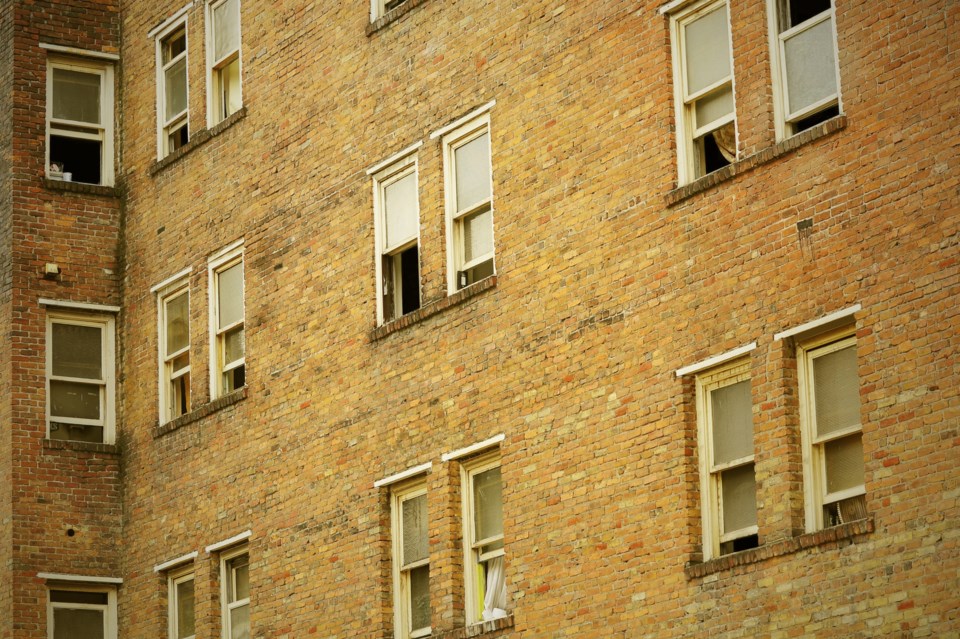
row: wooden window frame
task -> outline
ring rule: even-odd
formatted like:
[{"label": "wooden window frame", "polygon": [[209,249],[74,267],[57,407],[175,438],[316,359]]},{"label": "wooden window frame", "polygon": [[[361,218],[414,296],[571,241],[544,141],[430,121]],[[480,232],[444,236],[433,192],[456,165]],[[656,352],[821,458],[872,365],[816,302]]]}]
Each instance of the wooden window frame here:
[{"label": "wooden window frame", "polygon": [[461,462],[462,513],[463,531],[465,610],[467,625],[482,623],[483,606],[478,607],[479,595],[479,562],[498,557],[505,557],[505,547],[484,554],[480,554],[481,547],[504,539],[503,534],[485,539],[477,540],[475,528],[474,479],[480,473],[502,466],[500,452],[497,448],[471,459]]},{"label": "wooden window frame", "polygon": [[230,602],[231,585],[233,587],[232,591],[235,592],[235,570],[232,565],[233,561],[243,556],[247,556],[248,576],[248,596],[250,591],[249,550],[248,545],[241,545],[220,554],[220,568],[222,639],[232,639],[232,624],[231,611],[244,606],[250,607],[250,596]]},{"label": "wooden window frame", "polygon": [[[206,3],[205,23],[207,27],[206,31],[207,101],[207,123],[209,127],[214,126],[228,117],[241,108],[243,104],[242,77],[243,73],[242,48],[241,0],[236,0],[238,4],[237,47],[219,59],[215,58],[216,45],[215,12],[217,8],[231,0],[215,0]],[[224,104],[222,94],[223,81],[222,76],[224,71],[235,60],[238,65],[238,82],[236,88],[240,96],[238,109],[228,112],[229,105]]]},{"label": "wooden window frame", "polygon": [[[375,250],[377,258],[375,268],[377,287],[377,324],[380,325],[402,316],[402,285],[400,269],[394,267],[390,275],[384,273],[384,259],[398,259],[400,254],[412,248],[417,247],[418,271],[418,297],[422,292],[422,283],[420,279],[420,218],[419,195],[419,173],[417,156],[413,154],[402,158],[379,170],[373,174],[373,190],[375,221]],[[386,229],[388,229],[385,188],[413,174],[415,185],[415,208],[417,220],[417,234],[387,247]],[[391,299],[394,308],[387,308],[388,301],[385,294],[389,286],[394,292]]]},{"label": "wooden window frame", "polygon": [[[227,374],[240,367],[244,367],[244,378],[246,378],[246,329],[245,325],[246,303],[245,299],[246,277],[244,258],[244,248],[242,241],[225,249],[208,261],[210,358],[210,397],[215,399],[239,388],[227,389],[224,381]],[[219,306],[220,274],[238,264],[241,269],[241,319],[225,327],[219,327]],[[229,362],[224,362],[225,340],[227,333],[238,328],[243,331],[243,358]]]},{"label": "wooden window frame", "polygon": [[[184,279],[169,285],[158,297],[158,319],[159,403],[160,424],[166,423],[190,411],[191,405],[192,360],[190,356],[191,346],[189,321],[187,329],[187,346],[169,355],[166,351],[167,330],[167,307],[170,302],[183,295],[187,295],[188,321],[190,316],[190,292],[188,280]],[[174,384],[186,377],[185,391],[186,395],[185,408],[184,412],[177,412],[172,404],[177,398],[177,393],[174,389]],[[188,354],[188,365],[184,368],[173,370],[174,361],[184,353]]]},{"label": "wooden window frame", "polygon": [[[47,601],[47,639],[55,639],[55,609],[90,610],[100,610],[103,614],[103,627],[105,639],[117,639],[117,604],[116,587],[107,586],[64,584],[49,584],[48,588]],[[90,604],[53,602],[53,592],[68,592],[102,593],[107,595],[107,604]]]},{"label": "wooden window frame", "polygon": [[[156,75],[157,97],[157,157],[159,161],[174,151],[169,142],[170,134],[178,130],[183,126],[187,127],[188,140],[190,135],[190,125],[189,38],[188,19],[184,15],[163,28],[155,37]],[[165,70],[178,63],[182,59],[184,60],[185,74],[185,109],[171,117],[166,119],[166,94],[165,89],[166,79]],[[184,50],[166,63],[163,62],[163,51],[164,43],[182,30],[184,39]]]},{"label": "wooden window frame", "polygon": [[190,566],[176,570],[171,571],[168,576],[168,633],[169,639],[195,639],[196,634],[181,638],[179,636],[179,599],[177,587],[182,583],[189,581],[194,581],[194,597],[196,602],[196,583],[194,567]]},{"label": "wooden window frame", "polygon": [[402,510],[403,502],[418,497],[427,495],[426,477],[420,476],[391,487],[390,496],[391,503],[392,557],[394,617],[394,636],[398,639],[416,639],[431,635],[431,626],[415,629],[411,629],[412,617],[412,608],[410,578],[410,573],[414,568],[429,567],[430,562],[429,558],[408,564],[403,564],[403,531]]}]

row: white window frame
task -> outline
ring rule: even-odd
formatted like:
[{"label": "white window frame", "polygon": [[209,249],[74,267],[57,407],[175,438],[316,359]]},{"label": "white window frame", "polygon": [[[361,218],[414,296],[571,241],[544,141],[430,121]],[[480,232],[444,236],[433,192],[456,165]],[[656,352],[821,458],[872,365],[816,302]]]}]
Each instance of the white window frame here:
[{"label": "white window frame", "polygon": [[[780,29],[784,0],[767,0],[767,12],[772,71],[776,139],[780,141],[794,135],[793,123],[810,116],[835,104],[839,113],[843,113],[839,66],[839,54],[835,15],[836,11],[834,0],[830,0],[831,4],[830,9],[802,23],[782,32]],[[785,48],[785,41],[827,20],[831,20],[833,36],[832,41],[835,67],[837,94],[821,100],[793,114],[788,113],[789,106]]]},{"label": "white window frame", "polygon": [[233,583],[233,572],[229,564],[232,560],[247,554],[248,564],[248,591],[250,590],[249,551],[248,546],[244,544],[220,554],[220,570],[222,635],[223,639],[232,639],[231,612],[235,609],[245,606],[249,608],[250,602],[249,597],[232,602],[228,600],[230,589],[227,582]]},{"label": "white window frame", "polygon": [[[485,113],[443,134],[442,140],[445,187],[445,214],[448,294],[452,295],[463,287],[458,286],[457,277],[458,272],[468,270],[489,260],[492,262],[492,274],[496,274],[495,248],[496,244],[494,198],[494,185],[492,164],[493,156],[493,142],[489,113]],[[463,211],[457,211],[457,191],[455,157],[455,150],[486,133],[488,137],[490,151],[488,156],[490,184],[490,197]],[[491,217],[491,241],[493,248],[491,252],[465,263],[463,256],[463,232],[461,223],[465,218],[488,207]]]},{"label": "white window frame", "polygon": [[808,533],[824,529],[823,509],[825,505],[866,494],[865,485],[827,494],[826,467],[824,457],[824,445],[829,442],[859,433],[862,441],[862,418],[857,425],[833,432],[823,437],[816,436],[816,401],[813,382],[813,360],[817,358],[851,346],[856,347],[857,340],[852,329],[844,329],[825,334],[797,346],[798,380],[799,389],[805,513],[805,528]]},{"label": "white window frame", "polygon": [[[375,268],[377,287],[377,325],[384,324],[389,314],[394,320],[402,316],[402,302],[401,295],[394,294],[394,308],[392,313],[388,313],[388,309],[384,308],[385,287],[390,285],[396,293],[402,290],[399,270],[394,268],[391,282],[384,282],[383,261],[385,257],[394,257],[414,246],[418,248],[418,294],[422,293],[422,283],[420,279],[420,221],[418,160],[415,153],[406,156],[377,171],[372,175],[374,207],[376,264]],[[386,245],[386,229],[385,188],[412,174],[414,178],[416,198],[415,203],[417,222],[417,233],[391,246]]]},{"label": "white window frame", "polygon": [[[46,362],[45,366],[46,388],[46,420],[47,428],[46,437],[50,438],[52,421],[81,426],[98,426],[103,428],[103,444],[113,444],[115,440],[115,322],[114,316],[48,311],[46,318]],[[59,376],[54,376],[52,372],[53,358],[53,324],[67,324],[99,328],[101,332],[101,364],[102,378],[97,380]],[[73,382],[90,385],[97,384],[100,388],[101,418],[96,420],[90,419],[53,416],[51,412],[51,381]]]},{"label": "white window frame", "polygon": [[[210,358],[210,386],[211,400],[231,392],[223,390],[223,375],[243,365],[246,377],[246,352],[245,301],[246,277],[244,259],[244,247],[242,241],[228,247],[208,260],[208,271]],[[219,305],[218,301],[219,283],[219,274],[239,263],[241,267],[241,296],[242,316],[241,320],[221,329],[219,327]],[[232,362],[223,362],[224,338],[227,332],[240,326],[244,331],[244,357]]]},{"label": "white window frame", "polygon": [[505,556],[505,549],[501,548],[481,555],[478,550],[484,545],[503,540],[503,534],[486,539],[479,540],[475,539],[475,510],[473,484],[474,477],[478,474],[502,466],[499,447],[472,459],[461,462],[461,472],[463,543],[465,577],[464,578],[466,623],[470,625],[482,622],[483,607],[477,608],[479,594],[477,585],[479,578],[478,564],[481,559],[485,560]]},{"label": "white window frame", "polygon": [[702,529],[704,561],[721,556],[721,543],[757,534],[759,530],[757,525],[727,532],[723,527],[722,492],[721,475],[723,471],[754,463],[754,454],[716,465],[713,460],[713,424],[711,392],[744,381],[750,381],[750,361],[741,359],[696,375],[696,403],[698,434]]},{"label": "white window frame", "polygon": [[[50,151],[52,135],[90,140],[101,141],[101,180],[99,184],[105,186],[113,186],[115,178],[114,157],[114,73],[113,63],[107,61],[49,56],[47,62],[46,116],[45,175],[50,178]],[[55,119],[52,114],[53,106],[53,72],[54,68],[91,74],[100,75],[100,125],[94,125],[89,123]],[[86,132],[75,131],[76,128],[89,129]]]},{"label": "white window frame", "polygon": [[[171,153],[168,136],[170,129],[183,121],[188,128],[188,140],[191,135],[190,130],[190,84],[189,77],[190,73],[189,52],[190,48],[189,37],[188,20],[185,15],[173,21],[155,35],[156,76],[157,98],[157,159],[162,159]],[[185,61],[186,89],[186,108],[181,112],[168,119],[166,118],[165,75],[166,68],[177,63],[182,57]],[[162,48],[164,40],[181,29],[184,31],[185,44],[183,52],[164,65]]]},{"label": "white window frame", "polygon": [[[166,355],[166,309],[169,302],[182,295],[187,295],[188,320],[190,316],[190,295],[189,280],[185,278],[167,285],[158,295],[158,361],[159,367],[158,374],[159,386],[158,390],[160,423],[165,423],[181,415],[173,415],[171,404],[173,399],[172,388],[172,383],[175,377],[179,378],[185,375],[189,375],[190,379],[187,384],[187,413],[191,408],[191,390],[193,362],[191,350],[191,336],[188,324],[188,342],[186,347],[169,356]],[[190,361],[186,368],[176,371],[172,371],[172,364],[182,353],[189,353]]]},{"label": "white window frame", "polygon": [[[372,22],[385,15],[394,9],[404,4],[410,0],[371,0],[371,22]],[[392,3],[394,6],[388,8]]]},{"label": "white window frame", "polygon": [[225,68],[236,58],[238,65],[238,84],[236,88],[239,93],[241,109],[243,104],[242,79],[243,74],[242,51],[242,9],[241,0],[237,0],[239,17],[237,28],[237,48],[219,59],[215,59],[215,44],[214,13],[216,8],[229,0],[214,0],[206,3],[205,8],[206,40],[207,98],[207,121],[208,127],[212,127],[233,114],[226,114],[227,106],[222,103],[221,88],[220,81],[217,77],[218,73]]},{"label": "white window frame", "polygon": [[[111,586],[83,585],[61,583],[47,585],[47,639],[54,639],[55,625],[54,609],[89,610],[99,610],[103,612],[104,626],[104,639],[117,639],[117,605],[116,588]],[[53,602],[53,591],[64,591],[94,593],[105,593],[107,597],[107,604],[92,604]]]},{"label": "white window frame", "polygon": [[[181,639],[179,636],[179,600],[177,587],[182,583],[189,581],[194,581],[194,599],[196,602],[196,583],[194,566],[192,564],[187,567],[172,571],[168,574],[168,633],[169,639]],[[181,638],[183,639],[195,639],[196,634]]]},{"label": "white window frame", "polygon": [[430,558],[403,565],[403,536],[402,507],[404,502],[410,499],[426,495],[427,491],[426,477],[420,476],[391,487],[390,495],[391,507],[392,552],[394,616],[394,632],[396,639],[415,639],[431,635],[431,626],[411,630],[412,610],[410,579],[410,571],[425,566],[429,568]]},{"label": "white window frame", "polygon": [[[678,165],[678,183],[682,185],[692,182],[702,176],[697,174],[698,151],[695,146],[696,140],[733,122],[735,145],[738,137],[736,122],[736,86],[729,0],[706,0],[702,2],[683,5],[670,15],[670,34],[672,58]],[[730,75],[725,78],[692,94],[687,95],[686,68],[686,51],[683,26],[719,8],[722,4],[727,6],[727,29]],[[695,130],[693,115],[697,101],[729,83],[732,94],[733,109],[730,115]]]}]

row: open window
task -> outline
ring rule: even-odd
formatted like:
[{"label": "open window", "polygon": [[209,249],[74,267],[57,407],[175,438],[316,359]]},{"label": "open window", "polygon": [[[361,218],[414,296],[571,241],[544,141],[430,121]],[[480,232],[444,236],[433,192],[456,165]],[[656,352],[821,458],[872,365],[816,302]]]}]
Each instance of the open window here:
[{"label": "open window", "polygon": [[187,32],[187,23],[185,19],[169,26],[157,36],[156,56],[157,61],[158,158],[162,158],[184,146],[189,140],[188,65]]},{"label": "open window", "polygon": [[169,293],[163,294],[159,299],[160,323],[160,388],[161,424],[187,413],[190,409],[191,373],[189,307],[189,291],[188,284],[185,280],[168,287]]},{"label": "open window", "polygon": [[504,550],[502,480],[499,451],[463,463],[463,473],[465,581],[467,623],[476,623],[507,616],[507,597]]},{"label": "open window", "polygon": [[244,279],[242,244],[227,250],[209,262],[211,306],[211,343],[212,356],[211,371],[212,397],[218,397],[243,387],[245,383]]},{"label": "open window", "polygon": [[371,0],[371,22],[383,16],[394,9],[395,9],[406,3],[409,0]]},{"label": "open window", "polygon": [[195,577],[192,565],[188,568],[171,573],[168,578],[168,595],[169,611],[168,615],[169,639],[195,639]]},{"label": "open window", "polygon": [[391,522],[393,547],[395,634],[396,639],[414,639],[431,635],[430,572],[427,496],[425,479],[421,478],[396,486],[391,491]]},{"label": "open window", "polygon": [[50,587],[47,614],[48,636],[52,639],[117,639],[117,627],[116,589],[112,587],[80,586],[62,584]]},{"label": "open window", "polygon": [[207,13],[208,39],[208,80],[209,86],[208,119],[211,126],[218,123],[242,108],[241,72],[240,0],[220,0],[209,3]]},{"label": "open window", "polygon": [[375,219],[378,261],[377,268],[379,300],[378,309],[378,324],[391,321],[420,308],[419,237],[419,218],[417,162],[414,156],[409,156],[373,174]]},{"label": "open window", "polygon": [[47,65],[47,176],[52,179],[63,180],[102,185],[112,185],[114,180],[113,152],[113,105],[114,85],[112,64],[85,60],[50,58]]}]

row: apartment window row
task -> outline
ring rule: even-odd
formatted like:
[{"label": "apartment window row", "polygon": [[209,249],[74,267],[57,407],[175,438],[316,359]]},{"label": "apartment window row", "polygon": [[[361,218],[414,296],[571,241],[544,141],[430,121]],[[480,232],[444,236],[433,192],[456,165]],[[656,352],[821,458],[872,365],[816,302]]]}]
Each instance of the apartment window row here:
[{"label": "apartment window row", "polygon": [[[494,450],[460,461],[465,609],[467,625],[507,616],[507,592],[504,562],[503,490],[499,451]],[[413,476],[390,484],[390,511],[393,569],[394,634],[397,639],[414,639],[431,635],[430,550],[429,544],[430,522],[428,505],[429,495],[427,477],[428,468],[422,468]]]},{"label": "apartment window row", "polygon": [[[243,387],[245,383],[245,356],[243,246],[239,244],[220,252],[208,261],[210,360],[210,392],[213,399]],[[158,319],[160,423],[165,423],[191,411],[191,347],[189,270],[153,288],[153,292],[157,293]]]},{"label": "apartment window row", "polygon": [[[796,345],[806,528],[810,532],[866,517],[865,478],[857,367],[856,340],[851,328],[805,338]],[[754,434],[754,402],[752,394],[749,359],[745,356],[695,373],[704,559],[708,559],[759,546]]]},{"label": "apartment window row", "polygon": [[[734,65],[728,0],[707,0],[699,2],[673,2],[665,8],[670,14],[674,73],[679,183],[685,184],[734,162],[738,158],[736,109],[734,91]],[[835,12],[832,0],[767,0],[777,139],[784,139],[841,113],[839,71],[836,43]]]},{"label": "apartment window row", "polygon": [[[437,132],[442,147],[445,202],[445,234],[447,262],[447,288],[449,294],[494,275],[493,202],[489,109],[494,105],[490,103],[451,127]],[[378,325],[391,321],[421,308],[419,185],[417,152],[419,144],[368,171],[372,175],[375,225],[377,296],[377,313]]]}]

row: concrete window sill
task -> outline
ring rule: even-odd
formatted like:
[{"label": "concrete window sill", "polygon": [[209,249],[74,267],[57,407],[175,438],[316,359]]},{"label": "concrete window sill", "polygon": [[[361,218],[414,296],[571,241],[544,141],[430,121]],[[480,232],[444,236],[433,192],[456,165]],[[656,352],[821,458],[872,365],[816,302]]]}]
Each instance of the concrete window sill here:
[{"label": "concrete window sill", "polygon": [[514,627],[514,619],[512,613],[505,617],[469,625],[465,627],[452,630],[432,635],[432,639],[468,639],[479,638],[490,639],[505,635],[502,631],[510,629]]},{"label": "concrete window sill", "polygon": [[185,414],[163,424],[155,425],[153,435],[155,439],[161,437],[166,434],[198,421],[207,416],[239,402],[247,397],[247,387],[245,386],[239,389],[200,406]]},{"label": "concrete window sill", "polygon": [[477,296],[486,291],[496,287],[497,283],[497,276],[493,275],[478,282],[462,289],[453,294],[446,297],[426,304],[419,309],[374,329],[368,339],[373,342],[383,339],[389,335],[421,322],[430,317]]},{"label": "concrete window sill", "polygon": [[407,0],[404,3],[368,24],[366,28],[366,35],[370,36],[385,28],[389,25],[397,21],[403,16],[429,0]]},{"label": "concrete window sill", "polygon": [[120,196],[119,190],[115,187],[75,182],[69,182],[61,180],[56,180],[44,177],[43,180],[43,187],[49,190],[74,193],[115,198]]},{"label": "concrete window sill", "polygon": [[85,452],[100,453],[111,455],[119,455],[120,451],[119,446],[112,444],[99,443],[65,440],[43,439],[43,448],[46,450],[68,450]]}]

